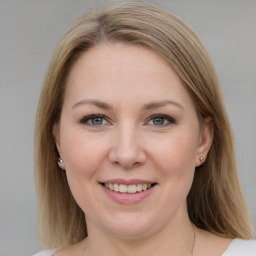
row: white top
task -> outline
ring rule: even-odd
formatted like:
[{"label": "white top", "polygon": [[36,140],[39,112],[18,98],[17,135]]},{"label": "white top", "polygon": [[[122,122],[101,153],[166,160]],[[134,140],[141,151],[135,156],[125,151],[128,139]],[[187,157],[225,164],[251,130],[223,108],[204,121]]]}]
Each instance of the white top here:
[{"label": "white top", "polygon": [[58,250],[60,249],[52,249],[50,250],[44,250],[37,253],[31,256],[53,256],[54,253]]},{"label": "white top", "polygon": [[[226,251],[221,255],[223,256],[256,256],[256,240],[250,240],[234,239],[230,244]],[[38,253],[33,255],[34,256],[53,256],[53,254],[59,249],[56,249],[52,250],[44,250]]]},{"label": "white top", "polygon": [[256,256],[256,240],[250,240],[234,239],[230,244],[226,251],[224,252],[222,256]]}]

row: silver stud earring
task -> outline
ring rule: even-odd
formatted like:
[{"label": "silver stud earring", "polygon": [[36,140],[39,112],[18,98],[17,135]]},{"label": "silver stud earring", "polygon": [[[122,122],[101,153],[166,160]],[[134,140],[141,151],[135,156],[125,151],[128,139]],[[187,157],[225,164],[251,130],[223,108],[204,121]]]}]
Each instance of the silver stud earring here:
[{"label": "silver stud earring", "polygon": [[203,163],[205,160],[204,156],[201,156],[199,159],[200,163]]},{"label": "silver stud earring", "polygon": [[61,158],[59,158],[58,160],[58,164],[61,168],[63,166],[64,162],[65,161]]}]

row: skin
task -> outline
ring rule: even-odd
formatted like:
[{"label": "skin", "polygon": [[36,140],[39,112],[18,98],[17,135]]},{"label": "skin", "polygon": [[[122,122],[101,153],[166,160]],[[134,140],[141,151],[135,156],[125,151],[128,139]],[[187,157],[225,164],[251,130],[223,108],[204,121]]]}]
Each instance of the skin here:
[{"label": "skin", "polygon": [[[189,220],[186,204],[186,199],[193,181],[195,167],[200,165],[199,156],[206,157],[211,145],[213,133],[211,123],[208,119],[200,126],[195,108],[190,96],[177,75],[163,59],[151,50],[140,46],[130,46],[119,43],[112,44],[108,43],[93,48],[83,54],[73,66],[68,79],[60,123],[54,126],[54,134],[58,150],[63,160],[70,188],[75,199],[85,214],[89,234],[87,240],[58,251],[56,255],[131,255],[171,255],[189,255],[193,242],[193,228]],[[138,179],[151,181],[156,184],[147,198],[135,203],[127,204],[118,202],[109,197],[100,183],[110,179]],[[208,252],[207,255],[221,255],[229,241],[217,237],[204,231],[196,230],[197,241],[193,255],[199,255],[212,247],[214,254]],[[198,248],[198,239],[204,241],[206,249]],[[104,115],[94,119],[85,118],[93,114]],[[220,252],[216,251],[216,241]],[[158,118],[154,115],[165,115]]]}]

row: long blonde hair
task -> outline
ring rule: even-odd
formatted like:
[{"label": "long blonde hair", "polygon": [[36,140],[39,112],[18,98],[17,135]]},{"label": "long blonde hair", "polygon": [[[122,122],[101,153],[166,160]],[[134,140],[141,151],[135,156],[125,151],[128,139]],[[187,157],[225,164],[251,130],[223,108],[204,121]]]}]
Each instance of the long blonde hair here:
[{"label": "long blonde hair", "polygon": [[239,185],[232,133],[223,102],[216,73],[210,58],[204,47],[195,33],[188,25],[172,14],[153,5],[137,2],[126,2],[113,5],[103,9],[89,11],[76,21],[60,42],[51,61],[45,78],[38,108],[35,131],[35,161],[36,179],[39,207],[39,233],[42,244],[46,247],[57,247],[78,242],[87,236],[84,214],[75,201],[70,191],[65,174],[57,165],[58,154],[52,132],[54,124],[59,122],[65,90],[65,83],[72,66],[80,55],[96,45],[106,42],[122,42],[128,44],[139,44],[152,49],[165,59],[176,72],[183,82],[194,102],[200,120],[206,117],[211,117],[214,128],[214,136],[213,143],[205,163],[196,169],[193,185],[187,199],[189,217],[196,226],[216,234],[227,237],[252,238],[253,232],[247,207]]}]

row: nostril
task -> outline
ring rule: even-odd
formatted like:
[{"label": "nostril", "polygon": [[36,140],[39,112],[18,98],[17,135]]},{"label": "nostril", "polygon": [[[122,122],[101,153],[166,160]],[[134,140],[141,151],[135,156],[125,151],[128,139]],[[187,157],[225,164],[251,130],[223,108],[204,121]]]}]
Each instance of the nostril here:
[{"label": "nostril", "polygon": [[119,160],[121,161],[113,161],[112,164],[117,165],[119,165],[126,169],[129,169],[140,166],[142,163],[138,162],[129,162],[123,161]]}]

